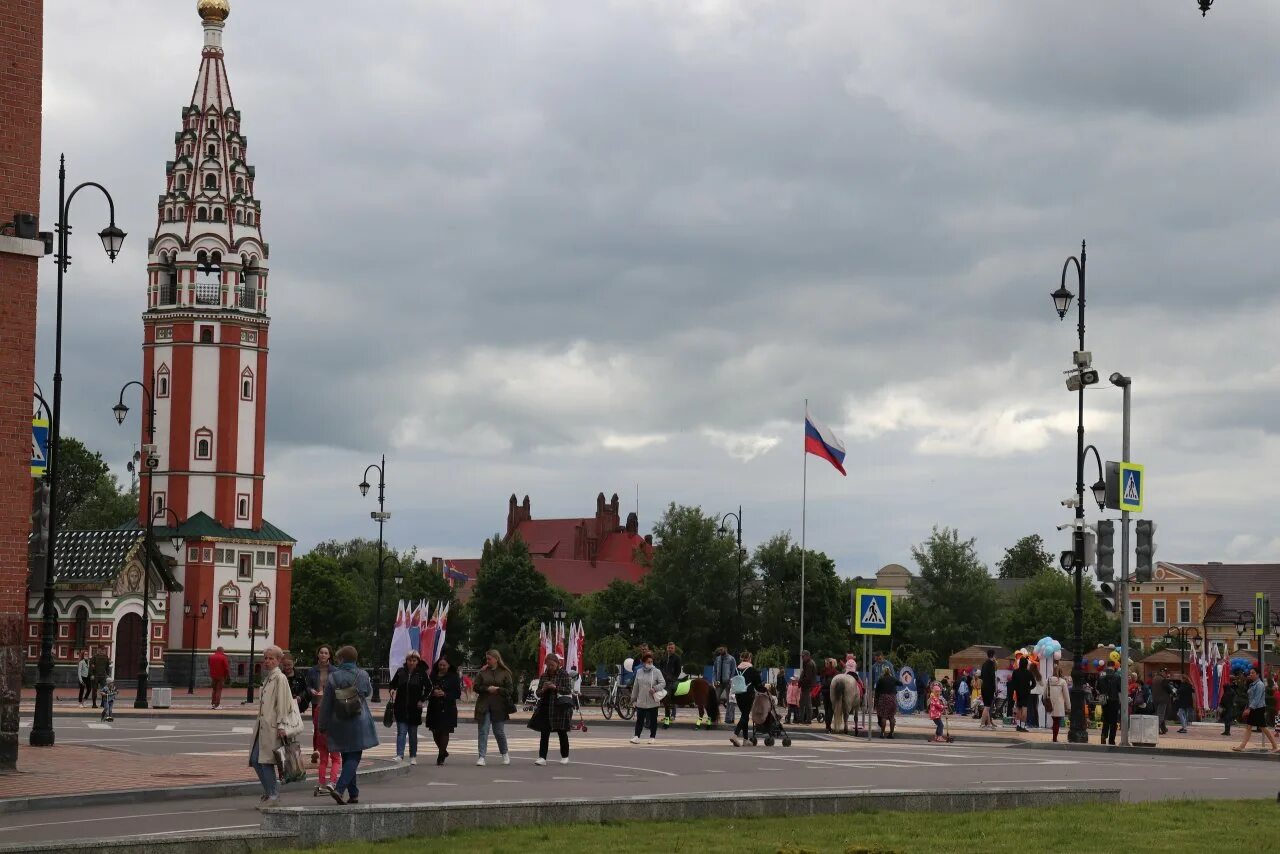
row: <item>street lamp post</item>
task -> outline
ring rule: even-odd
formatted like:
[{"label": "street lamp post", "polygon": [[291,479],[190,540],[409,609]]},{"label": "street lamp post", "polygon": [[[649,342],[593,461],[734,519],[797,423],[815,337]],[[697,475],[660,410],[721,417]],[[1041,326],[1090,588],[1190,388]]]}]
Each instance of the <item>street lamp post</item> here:
[{"label": "street lamp post", "polygon": [[[1256,612],[1241,610],[1237,612],[1235,624],[1238,637],[1243,637],[1246,633],[1257,637],[1258,647],[1258,662],[1259,674],[1262,675],[1265,664],[1263,634],[1257,631],[1257,616]],[[1269,611],[1272,632],[1276,640],[1280,642],[1280,612]]]},{"label": "street lamp post", "polygon": [[256,590],[252,590],[250,595],[249,604],[249,613],[250,635],[251,640],[250,657],[248,665],[248,679],[247,698],[243,704],[250,704],[254,703],[255,675],[256,636],[259,623],[259,607],[264,601],[259,596]]},{"label": "street lamp post", "polygon": [[183,609],[185,618],[191,621],[191,635],[188,695],[194,694],[195,677],[196,627],[199,621],[205,618],[209,609],[207,601],[202,601],[197,613],[193,611],[190,601],[186,600]]},{"label": "street lamp post", "polygon": [[143,506],[146,506],[147,522],[145,529],[144,544],[145,555],[143,578],[144,583],[142,617],[143,625],[143,642],[137,688],[137,693],[134,703],[135,708],[148,708],[147,689],[149,680],[150,642],[149,614],[150,606],[150,564],[153,551],[155,510],[152,506],[152,491],[153,473],[159,462],[154,453],[155,423],[156,414],[152,390],[140,381],[129,381],[121,388],[118,403],[112,409],[118,424],[123,425],[129,409],[123,402],[123,394],[132,386],[136,386],[141,390],[147,410],[147,429],[148,443],[144,450],[144,467],[146,471]]},{"label": "street lamp post", "polygon": [[1187,640],[1189,636],[1196,642],[1202,640],[1199,631],[1195,626],[1185,626],[1168,628],[1164,636],[1166,643],[1172,643],[1175,639],[1179,642],[1180,663],[1179,672],[1182,679],[1186,680],[1186,668],[1185,661]]},{"label": "street lamp post", "polygon": [[367,496],[370,486],[368,479],[368,471],[376,469],[378,473],[378,510],[370,512],[371,517],[378,522],[378,560],[376,574],[376,595],[374,629],[374,640],[375,650],[373,658],[375,665],[371,669],[372,691],[372,701],[376,703],[381,701],[378,674],[376,663],[381,652],[380,636],[382,595],[384,564],[384,548],[383,525],[390,518],[390,514],[385,512],[385,453],[381,458],[380,464],[371,464],[367,466],[361,482],[358,486],[362,496]]},{"label": "street lamp post", "polygon": [[108,227],[98,234],[111,262],[118,256],[125,234],[116,225],[114,219],[114,201],[106,189],[95,182],[83,182],[66,194],[65,155],[60,158],[57,235],[57,252],[54,258],[57,267],[55,325],[55,367],[53,391],[53,404],[50,408],[50,425],[47,479],[50,494],[43,598],[41,651],[38,663],[38,676],[33,724],[29,740],[30,746],[53,746],[55,739],[53,724],[53,648],[57,627],[54,583],[57,524],[57,482],[59,471],[58,445],[60,440],[63,289],[64,275],[70,264],[68,241],[71,230],[68,220],[70,206],[76,194],[85,187],[94,187],[102,192],[109,204],[110,220]]},{"label": "street lamp post", "polygon": [[739,652],[743,647],[742,610],[742,575],[743,563],[742,540],[742,509],[740,505],[736,513],[732,512],[726,513],[721,517],[719,530],[721,534],[727,533],[726,520],[733,518],[736,526],[736,541],[738,566],[737,579],[737,598],[735,632]]},{"label": "street lamp post", "polygon": [[[1075,591],[1073,614],[1074,650],[1071,695],[1071,714],[1068,741],[1074,743],[1085,743],[1089,740],[1085,714],[1083,655],[1083,580],[1085,541],[1084,518],[1084,464],[1085,454],[1084,431],[1084,379],[1081,375],[1077,384],[1078,402],[1075,521],[1073,537],[1073,568]],[[1078,274],[1078,323],[1079,353],[1085,354],[1086,262],[1085,242],[1083,240],[1079,259],[1072,255],[1064,262],[1059,287],[1051,296],[1059,318],[1064,319],[1075,295],[1065,287],[1068,268],[1074,263]]]}]

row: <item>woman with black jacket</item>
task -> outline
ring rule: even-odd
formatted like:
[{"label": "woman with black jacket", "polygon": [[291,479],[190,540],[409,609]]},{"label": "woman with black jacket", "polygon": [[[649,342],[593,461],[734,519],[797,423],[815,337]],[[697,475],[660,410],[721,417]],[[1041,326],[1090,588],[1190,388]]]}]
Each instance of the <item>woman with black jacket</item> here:
[{"label": "woman with black jacket", "polygon": [[457,703],[461,696],[461,682],[457,673],[453,671],[447,659],[441,657],[437,662],[427,682],[426,688],[428,697],[426,712],[426,725],[432,732],[435,743],[438,749],[437,765],[442,765],[449,754],[447,749],[451,734],[457,726]]},{"label": "woman with black jacket", "polygon": [[736,746],[742,746],[743,740],[747,737],[751,716],[751,711],[757,691],[765,691],[761,675],[752,663],[752,654],[748,651],[743,651],[737,666],[738,673],[742,678],[743,691],[735,691],[735,697],[740,713],[731,741]]},{"label": "woman with black jacket", "polygon": [[397,670],[390,683],[390,698],[397,731],[395,762],[402,762],[405,757],[406,740],[409,752],[409,764],[415,766],[418,749],[418,727],[422,724],[423,708],[427,692],[427,674],[416,651],[409,651],[403,666]]}]

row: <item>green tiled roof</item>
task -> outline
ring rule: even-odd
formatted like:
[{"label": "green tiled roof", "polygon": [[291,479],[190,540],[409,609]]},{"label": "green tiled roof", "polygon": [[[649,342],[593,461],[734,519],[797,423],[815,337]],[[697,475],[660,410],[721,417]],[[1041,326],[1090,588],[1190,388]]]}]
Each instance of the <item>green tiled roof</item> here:
[{"label": "green tiled roof", "polygon": [[[264,519],[260,530],[248,528],[226,528],[204,512],[198,512],[179,526],[176,531],[180,536],[191,539],[199,538],[208,540],[257,542],[281,544],[292,544],[297,541],[275,525]],[[158,538],[172,536],[174,530],[170,527],[156,526],[154,535]]]}]

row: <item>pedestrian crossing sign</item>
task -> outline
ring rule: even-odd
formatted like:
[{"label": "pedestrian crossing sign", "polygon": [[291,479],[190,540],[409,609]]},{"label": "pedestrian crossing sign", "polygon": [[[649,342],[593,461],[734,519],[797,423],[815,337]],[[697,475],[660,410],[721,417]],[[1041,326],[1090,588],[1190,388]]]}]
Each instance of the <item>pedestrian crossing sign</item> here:
[{"label": "pedestrian crossing sign", "polygon": [[891,631],[891,613],[892,591],[883,589],[860,588],[856,590],[855,601],[856,633],[868,635],[889,635]]},{"label": "pedestrian crossing sign", "polygon": [[1144,501],[1144,489],[1145,485],[1144,466],[1135,463],[1121,462],[1119,466],[1120,485],[1119,504],[1118,510],[1129,512],[1142,512]]}]

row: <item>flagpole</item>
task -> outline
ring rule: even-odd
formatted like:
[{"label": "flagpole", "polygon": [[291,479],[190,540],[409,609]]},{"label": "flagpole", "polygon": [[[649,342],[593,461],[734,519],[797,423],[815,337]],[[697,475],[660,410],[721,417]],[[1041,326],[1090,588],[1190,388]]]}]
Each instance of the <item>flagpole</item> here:
[{"label": "flagpole", "polygon": [[[803,467],[802,472],[802,505],[801,572],[799,643],[798,661],[804,647],[805,595],[805,578],[807,510],[807,464],[808,452],[806,447],[802,444]],[[808,418],[808,402],[807,397],[804,402],[804,415],[806,423]]]}]

